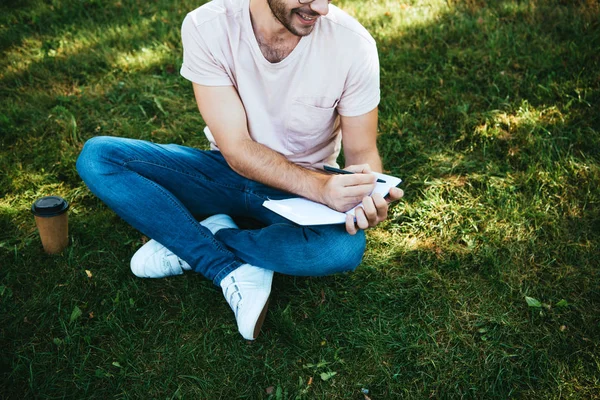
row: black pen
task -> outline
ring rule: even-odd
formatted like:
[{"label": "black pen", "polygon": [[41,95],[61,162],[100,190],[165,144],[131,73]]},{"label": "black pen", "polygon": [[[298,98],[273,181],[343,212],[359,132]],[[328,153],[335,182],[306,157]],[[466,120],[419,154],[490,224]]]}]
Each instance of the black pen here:
[{"label": "black pen", "polygon": [[[326,165],[323,166],[323,167],[325,171],[340,174],[355,174],[355,172],[353,172],[337,168]],[[385,183],[387,182],[381,179],[377,179],[377,182],[380,183]]]}]

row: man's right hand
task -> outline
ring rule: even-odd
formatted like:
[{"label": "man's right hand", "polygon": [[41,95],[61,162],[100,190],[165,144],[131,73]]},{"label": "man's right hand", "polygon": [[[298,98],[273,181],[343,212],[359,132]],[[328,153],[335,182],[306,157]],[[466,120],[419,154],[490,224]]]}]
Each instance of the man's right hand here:
[{"label": "man's right hand", "polygon": [[323,198],[321,202],[334,209],[341,212],[345,212],[351,209],[360,203],[364,197],[370,195],[374,188],[377,180],[376,175],[368,173],[357,173],[349,175],[333,175],[329,176],[323,188],[322,193]]}]

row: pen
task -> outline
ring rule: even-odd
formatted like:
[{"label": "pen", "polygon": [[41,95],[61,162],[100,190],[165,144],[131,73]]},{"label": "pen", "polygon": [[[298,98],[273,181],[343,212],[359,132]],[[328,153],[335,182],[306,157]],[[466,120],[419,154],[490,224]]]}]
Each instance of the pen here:
[{"label": "pen", "polygon": [[[325,171],[340,174],[354,174],[354,172],[349,171],[341,169],[340,169],[326,165],[323,166],[323,167]],[[377,179],[377,182],[380,183],[385,183],[387,182],[381,179]]]}]

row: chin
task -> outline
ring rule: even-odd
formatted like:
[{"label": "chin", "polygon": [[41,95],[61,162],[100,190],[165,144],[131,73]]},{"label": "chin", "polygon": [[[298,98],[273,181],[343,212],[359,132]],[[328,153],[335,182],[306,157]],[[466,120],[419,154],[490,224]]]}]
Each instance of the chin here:
[{"label": "chin", "polygon": [[305,26],[292,26],[292,29],[287,28],[291,33],[297,36],[304,37],[302,36],[307,36],[313,32],[314,26],[307,27]]}]

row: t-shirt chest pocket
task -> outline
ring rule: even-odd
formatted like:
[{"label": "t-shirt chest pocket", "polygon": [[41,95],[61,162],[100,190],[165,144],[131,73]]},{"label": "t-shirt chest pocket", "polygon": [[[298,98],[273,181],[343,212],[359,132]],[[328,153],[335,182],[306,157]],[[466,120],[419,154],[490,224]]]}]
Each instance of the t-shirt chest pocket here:
[{"label": "t-shirt chest pocket", "polygon": [[303,153],[313,148],[318,147],[324,142],[331,139],[331,135],[337,115],[336,108],[337,104],[337,100],[333,99],[320,98],[316,99],[305,99],[303,98],[294,100],[291,105],[288,121],[286,125],[287,146],[289,150],[295,153]]}]

